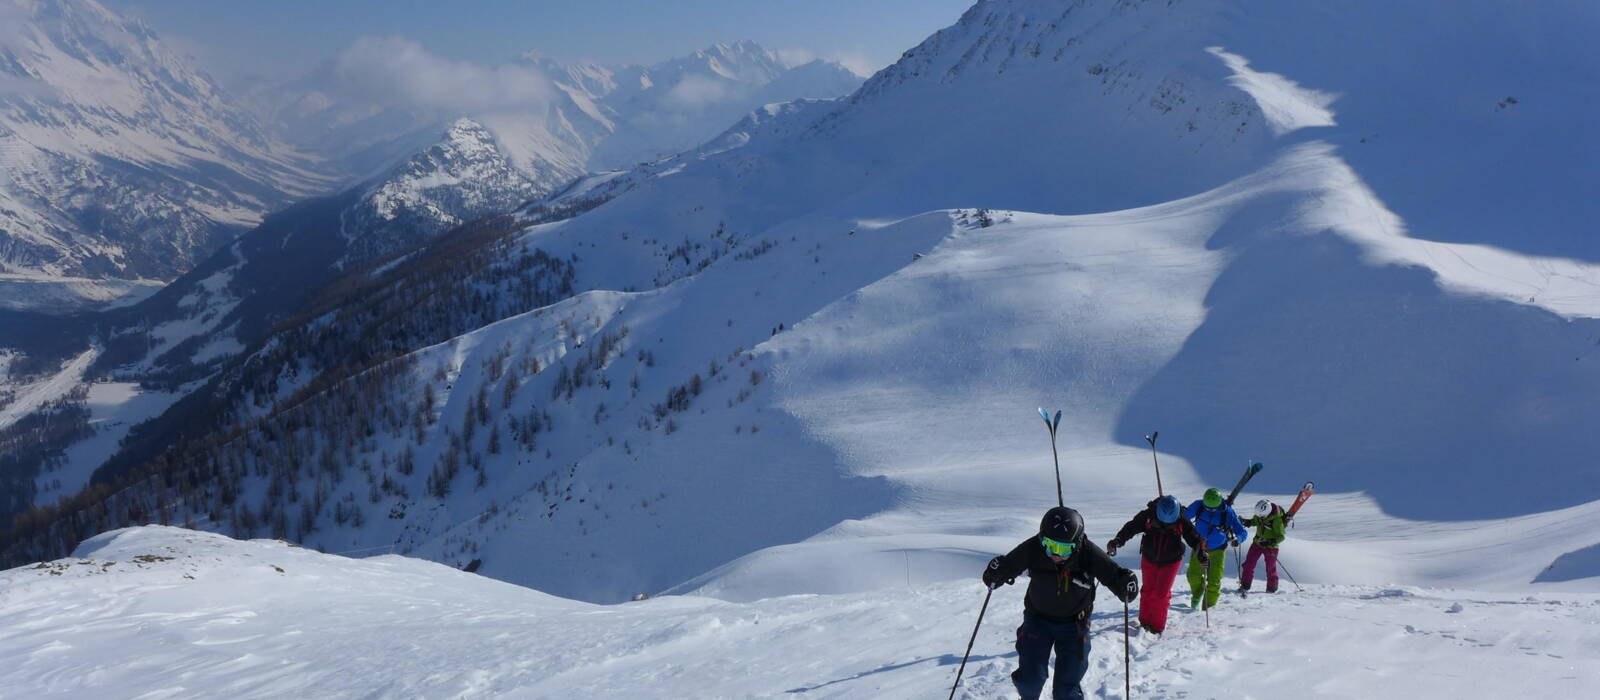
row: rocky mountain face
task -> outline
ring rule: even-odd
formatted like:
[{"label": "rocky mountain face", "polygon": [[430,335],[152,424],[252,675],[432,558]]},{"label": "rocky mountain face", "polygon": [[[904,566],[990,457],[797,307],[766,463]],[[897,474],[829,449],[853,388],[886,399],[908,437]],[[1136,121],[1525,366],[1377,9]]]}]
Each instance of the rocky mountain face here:
[{"label": "rocky mountain face", "polygon": [[129,282],[171,280],[234,236],[259,222],[264,211],[331,186],[331,181],[315,171],[311,159],[272,137],[249,113],[239,108],[207,77],[164,46],[146,25],[120,17],[91,0],[6,0],[0,3],[0,240],[0,307],[17,308],[107,300],[129,291]]},{"label": "rocky mountain face", "polygon": [[462,118],[439,135],[439,140],[372,179],[334,195],[309,199],[268,216],[268,220],[140,304],[105,314],[102,321],[111,350],[100,364],[105,368],[124,367],[123,372],[175,383],[201,377],[257,341],[271,328],[297,312],[301,305],[333,279],[417,250],[442,233],[484,216],[506,212],[548,193],[555,183],[513,163],[484,125]]},{"label": "rocky mountain face", "polygon": [[486,127],[468,118],[452,123],[439,142],[420,151],[368,186],[364,197],[343,217],[342,230],[349,240],[348,260],[359,261],[386,255],[419,243],[447,228],[487,214],[505,212],[549,192],[557,182],[547,168],[531,172],[515,167]]}]

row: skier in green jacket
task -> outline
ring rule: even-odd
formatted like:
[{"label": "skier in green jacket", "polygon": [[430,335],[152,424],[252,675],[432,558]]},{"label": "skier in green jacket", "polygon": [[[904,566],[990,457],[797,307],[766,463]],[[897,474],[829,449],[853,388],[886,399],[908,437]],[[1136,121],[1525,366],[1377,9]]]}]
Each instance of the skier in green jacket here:
[{"label": "skier in green jacket", "polygon": [[1240,594],[1250,590],[1257,560],[1264,556],[1266,564],[1266,592],[1277,593],[1279,580],[1277,562],[1279,547],[1286,537],[1286,528],[1293,516],[1286,513],[1282,508],[1266,499],[1257,502],[1254,515],[1242,521],[1245,526],[1257,528],[1246,557],[1240,576]]},{"label": "skier in green jacket", "polygon": [[[1183,516],[1192,521],[1197,532],[1204,541],[1204,549],[1196,549],[1188,565],[1186,576],[1191,588],[1190,608],[1200,607],[1203,593],[1205,610],[1215,605],[1220,595],[1225,563],[1225,549],[1229,544],[1244,540],[1248,532],[1233,509],[1218,489],[1210,488],[1205,491],[1203,498],[1194,502],[1184,511]],[[1201,564],[1201,551],[1209,551],[1208,564]]]}]

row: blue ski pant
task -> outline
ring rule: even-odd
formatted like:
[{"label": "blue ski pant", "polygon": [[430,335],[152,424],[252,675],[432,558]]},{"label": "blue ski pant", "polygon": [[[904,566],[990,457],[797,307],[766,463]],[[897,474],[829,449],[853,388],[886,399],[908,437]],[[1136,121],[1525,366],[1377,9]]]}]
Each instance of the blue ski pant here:
[{"label": "blue ski pant", "polygon": [[1052,649],[1055,653],[1054,679],[1051,696],[1053,700],[1080,700],[1084,697],[1080,683],[1086,671],[1090,645],[1086,621],[1054,622],[1032,615],[1025,614],[1022,625],[1018,628],[1016,645],[1019,667],[1011,676],[1016,689],[1024,700],[1037,700],[1041,695],[1048,676]]}]

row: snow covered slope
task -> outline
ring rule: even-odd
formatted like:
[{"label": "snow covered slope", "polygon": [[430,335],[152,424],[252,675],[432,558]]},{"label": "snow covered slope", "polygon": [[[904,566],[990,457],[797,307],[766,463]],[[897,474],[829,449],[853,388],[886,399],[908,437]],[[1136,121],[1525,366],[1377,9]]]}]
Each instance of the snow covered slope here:
[{"label": "snow covered slope", "polygon": [[[893,586],[894,553],[908,547],[944,551],[939,535],[1023,534],[1054,495],[1034,405],[1064,407],[1063,469],[1070,500],[1109,526],[1154,494],[1141,435],[1162,429],[1168,485],[1187,500],[1208,485],[1229,485],[1247,458],[1267,461],[1257,492],[1285,500],[1305,479],[1318,479],[1325,495],[1296,533],[1307,550],[1332,553],[1305,566],[1312,580],[1514,586],[1532,581],[1560,555],[1592,545],[1600,483],[1583,456],[1595,453],[1592,394],[1600,385],[1591,350],[1600,335],[1600,267],[1520,249],[1534,239],[1581,242],[1591,163],[1567,150],[1577,102],[1552,91],[1553,111],[1532,121],[1504,120],[1492,100],[1473,119],[1443,119],[1484,88],[1448,76],[1419,90],[1381,70],[1319,64],[1317,85],[1266,72],[1301,36],[1321,47],[1385,26],[1392,45],[1430,31],[1425,18],[1358,3],[1335,19],[1315,10],[1246,12],[1251,3],[981,3],[835,109],[797,110],[716,152],[689,155],[615,202],[562,225],[530,231],[529,243],[553,251],[612,251],[604,262],[579,268],[583,285],[643,289],[677,277],[640,238],[710,244],[706,231],[736,231],[754,261],[729,257],[665,295],[682,297],[660,331],[640,334],[686,357],[717,357],[708,345],[756,347],[751,361],[776,380],[749,409],[718,407],[735,389],[712,394],[707,419],[682,418],[686,438],[648,436],[651,468],[631,468],[608,447],[562,459],[622,484],[660,469],[769,464],[763,475],[794,473],[775,454],[834,463],[847,476],[832,492],[774,510],[744,502],[766,487],[666,487],[666,502],[687,498],[659,535],[637,536],[637,522],[568,524],[483,526],[485,572],[579,596],[571,582],[520,564],[516,551],[585,552],[584,537],[625,544],[621,561],[690,570],[676,543],[686,535],[813,522],[812,504],[871,504],[884,478],[895,506],[699,579],[719,595],[743,598],[779,579],[796,592]],[[1391,209],[1344,152],[1386,150],[1367,121],[1341,122],[1335,92],[1440,115],[1439,129],[1418,137],[1464,154],[1507,138],[1524,144],[1491,171],[1454,171],[1443,183],[1520,175],[1542,187],[1536,202],[1508,188],[1493,206],[1525,209],[1550,198],[1537,237],[1486,216],[1478,226],[1444,231],[1429,217],[1455,200],[1442,196],[1407,219]],[[1495,3],[1466,3],[1449,20],[1462,41],[1433,47],[1430,66],[1494,48],[1502,62],[1561,76],[1588,75],[1594,59],[1566,68],[1569,26],[1594,26],[1581,9],[1504,17]],[[1094,216],[964,214],[965,226],[882,226],[923,208],[969,203],[1066,212],[1157,202]],[[1360,157],[1396,187],[1421,187],[1419,170],[1394,164],[1420,146],[1409,141],[1387,155]],[[742,442],[718,438],[760,417],[796,430]],[[937,568],[945,576],[968,576],[980,557],[956,552]],[[631,575],[605,560],[590,565],[613,580]],[[721,539],[694,547],[728,551],[740,545]],[[794,329],[764,342],[760,336],[781,322]],[[755,535],[776,546],[787,535]],[[1485,552],[1505,565],[1483,568]]]},{"label": "snow covered slope", "polygon": [[[175,528],[147,527],[108,533],[85,543],[73,557],[0,572],[0,652],[13,661],[0,669],[5,688],[21,696],[419,697],[606,698],[671,697],[928,698],[947,694],[983,595],[977,583],[911,581],[906,587],[847,595],[803,595],[736,604],[696,597],[669,597],[611,606],[580,604],[413,559],[390,556],[361,560],[319,554],[271,540],[240,541]],[[1131,665],[1135,697],[1449,698],[1476,695],[1581,697],[1600,669],[1588,631],[1600,621],[1600,601],[1592,594],[1517,596],[1405,587],[1309,586],[1305,592],[1224,600],[1207,629],[1200,613],[1176,612],[1165,638],[1133,637]],[[958,698],[1009,697],[1021,592],[1013,587],[996,592],[975,642]],[[1121,611],[1103,605],[1091,624],[1091,660],[1084,690],[1092,697],[1123,698]]]},{"label": "snow covered slope", "polygon": [[[531,225],[494,243],[504,266],[465,273],[417,310],[323,309],[232,366],[203,412],[169,415],[171,424],[224,423],[208,434],[150,432],[142,468],[179,476],[72,515],[32,542],[48,552],[108,527],[163,516],[233,533],[283,536],[332,551],[388,546],[564,596],[607,602],[668,588],[745,601],[781,593],[863,593],[904,586],[907,566],[922,581],[972,578],[985,559],[1029,533],[1056,494],[1037,405],[1062,408],[1062,481],[1100,542],[1155,493],[1143,433],[1160,429],[1164,485],[1185,500],[1233,481],[1248,458],[1269,465],[1242,498],[1288,498],[1305,479],[1320,485],[1285,550],[1303,583],[1594,590],[1600,477],[1585,460],[1596,451],[1600,267],[1584,254],[1592,133],[1581,128],[1596,56],[1576,49],[1595,19],[1586,6],[1547,5],[1511,14],[1493,2],[1459,2],[1441,39],[1434,18],[1375,2],[1351,3],[1335,16],[1310,6],[1219,0],[1185,3],[986,0],[841,102],[804,102],[762,110],[701,148],[621,174],[584,179],[563,197],[520,212]],[[1426,73],[1390,70],[1392,55],[1332,50],[1333,46],[1397,45],[1432,36]],[[1445,67],[1488,61],[1531,75],[1514,104],[1491,73],[1481,85]],[[514,293],[520,283],[572,292],[551,306]],[[420,287],[399,272],[373,283],[382,294]],[[1468,197],[1479,178],[1530,184]],[[486,323],[437,337],[467,312]],[[1513,226],[1487,209],[1537,212]],[[1438,151],[1455,169],[1412,164]],[[508,273],[513,260],[548,261]]]},{"label": "snow covered slope", "polygon": [[5,0],[0,11],[0,195],[0,307],[62,309],[61,301],[97,301],[138,289],[139,282],[173,279],[238,232],[259,221],[265,210],[333,184],[309,169],[310,159],[269,136],[254,119],[239,109],[208,79],[166,48],[148,27],[122,18],[92,0]]}]

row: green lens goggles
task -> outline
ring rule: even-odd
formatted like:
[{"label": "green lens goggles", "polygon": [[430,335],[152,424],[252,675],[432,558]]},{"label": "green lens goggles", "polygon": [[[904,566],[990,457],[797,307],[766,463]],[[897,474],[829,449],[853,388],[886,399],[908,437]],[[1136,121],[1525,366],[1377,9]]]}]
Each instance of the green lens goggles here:
[{"label": "green lens goggles", "polygon": [[1057,556],[1064,557],[1069,557],[1074,552],[1077,543],[1060,542],[1041,535],[1040,538],[1042,544],[1046,551]]}]

